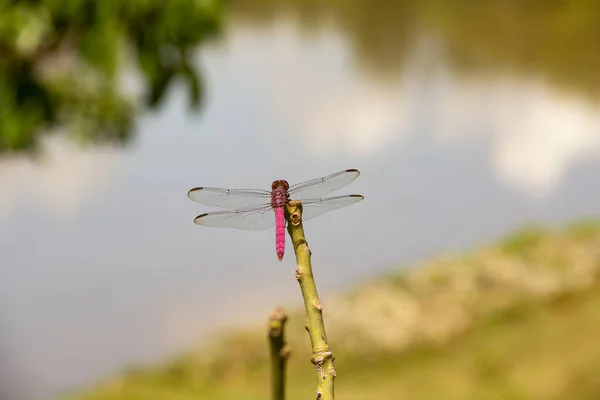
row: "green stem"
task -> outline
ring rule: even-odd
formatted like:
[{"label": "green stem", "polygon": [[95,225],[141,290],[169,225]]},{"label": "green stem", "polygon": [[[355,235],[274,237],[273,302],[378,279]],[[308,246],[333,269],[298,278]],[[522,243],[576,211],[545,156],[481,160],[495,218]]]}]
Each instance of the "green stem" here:
[{"label": "green stem", "polygon": [[336,373],[333,363],[335,358],[329,347],[324,326],[322,312],[322,306],[319,300],[311,265],[311,253],[304,235],[302,220],[302,204],[298,201],[290,201],[286,207],[286,212],[288,231],[292,241],[297,261],[296,277],[298,281],[303,295],[307,318],[306,327],[310,338],[312,349],[311,361],[315,367],[317,375],[317,385],[316,400],[334,400],[334,380]]},{"label": "green stem", "polygon": [[268,337],[269,335],[271,362],[271,374],[272,396],[272,400],[285,400],[285,382],[286,362],[291,353],[288,345],[286,345],[284,338],[284,329],[287,319],[287,315],[281,307],[277,307],[272,313],[269,320]]}]

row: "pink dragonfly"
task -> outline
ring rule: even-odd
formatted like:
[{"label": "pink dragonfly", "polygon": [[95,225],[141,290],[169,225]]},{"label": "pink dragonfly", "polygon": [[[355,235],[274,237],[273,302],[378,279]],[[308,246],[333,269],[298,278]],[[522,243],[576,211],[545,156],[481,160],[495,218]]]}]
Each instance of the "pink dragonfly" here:
[{"label": "pink dragonfly", "polygon": [[190,190],[187,195],[191,200],[205,205],[236,209],[205,213],[198,216],[194,219],[195,224],[217,227],[228,227],[245,230],[263,230],[276,227],[276,250],[278,258],[282,260],[285,249],[285,229],[286,223],[284,209],[289,200],[300,200],[303,206],[302,217],[303,221],[319,216],[329,211],[341,208],[361,201],[365,197],[356,194],[327,197],[322,197],[349,184],[361,175],[357,169],[348,169],[323,177],[299,183],[291,186],[284,180],[277,180],[272,183],[271,191],[256,189],[226,189],[207,187],[197,187]]}]

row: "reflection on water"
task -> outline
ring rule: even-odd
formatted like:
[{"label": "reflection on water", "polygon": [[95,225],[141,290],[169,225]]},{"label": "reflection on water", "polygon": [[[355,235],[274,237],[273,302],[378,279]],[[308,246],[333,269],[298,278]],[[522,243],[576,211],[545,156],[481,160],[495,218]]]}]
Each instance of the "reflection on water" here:
[{"label": "reflection on water", "polygon": [[591,100],[597,100],[600,86],[600,51],[597,45],[600,28],[595,17],[600,11],[600,2],[561,2],[531,1],[524,4],[518,1],[493,0],[465,5],[463,0],[433,1],[405,0],[392,3],[382,0],[325,0],[321,1],[261,0],[257,2],[234,1],[233,11],[237,19],[260,26],[277,23],[283,15],[294,15],[305,32],[313,32],[325,27],[334,28],[343,38],[352,54],[352,61],[379,78],[393,76],[412,62],[411,52],[417,37],[424,35],[443,49],[449,65],[455,73],[472,78],[476,76],[484,77],[497,74],[502,75],[509,71],[546,80],[561,90],[575,91]]},{"label": "reflection on water", "polygon": [[[249,232],[195,227],[193,217],[206,210],[186,198],[187,189],[198,185],[267,188],[274,179],[285,178],[291,183],[357,167],[363,175],[343,192],[364,194],[365,202],[306,222],[317,277],[325,298],[331,291],[399,263],[408,263],[439,252],[459,250],[492,239],[526,222],[540,220],[551,224],[600,213],[600,138],[600,111],[584,92],[565,91],[548,80],[511,70],[485,77],[455,71],[451,48],[413,33],[413,46],[390,37],[387,48],[391,55],[394,41],[402,52],[402,67],[382,81],[355,63],[357,44],[343,33],[349,29],[328,19],[310,35],[304,35],[294,19],[280,17],[260,28],[233,24],[224,43],[202,52],[209,92],[203,117],[186,113],[184,90],[173,95],[159,114],[140,118],[140,134],[131,152],[98,149],[84,153],[61,141],[50,142],[47,162],[39,167],[25,160],[5,160],[0,163],[0,239],[4,245],[0,273],[2,324],[9,336],[0,352],[15,363],[19,381],[29,381],[15,390],[40,397],[100,378],[131,362],[152,361],[189,344],[201,334],[221,323],[261,322],[276,303],[300,304],[292,257],[277,262],[272,231]],[[359,24],[357,11],[343,21]],[[376,35],[386,37],[383,23]]]}]

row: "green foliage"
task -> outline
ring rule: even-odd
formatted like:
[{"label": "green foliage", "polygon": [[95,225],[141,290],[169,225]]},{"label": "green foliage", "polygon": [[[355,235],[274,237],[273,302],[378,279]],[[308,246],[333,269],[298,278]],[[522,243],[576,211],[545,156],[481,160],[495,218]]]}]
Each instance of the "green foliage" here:
[{"label": "green foliage", "polygon": [[124,73],[130,70],[139,71],[146,91],[145,104],[151,107],[157,106],[174,80],[178,77],[188,84],[190,105],[197,107],[201,104],[203,90],[201,76],[192,61],[193,50],[220,31],[221,0],[181,0],[170,2],[155,0],[0,0],[0,153],[30,150],[35,150],[41,132],[67,130],[83,141],[124,143],[132,130],[136,101],[123,89]]},{"label": "green foliage", "polygon": [[569,225],[568,230],[569,234],[572,235],[580,240],[587,240],[594,237],[600,228],[600,220],[588,220],[586,221],[579,222]]},{"label": "green foliage", "polygon": [[[407,398],[413,400],[445,399],[520,400],[558,400],[599,398],[600,390],[596,377],[600,372],[600,348],[596,345],[600,332],[600,320],[596,317],[600,302],[600,224],[587,222],[573,225],[561,231],[544,230],[532,236],[529,228],[504,241],[518,243],[516,254],[513,247],[503,251],[504,244],[481,249],[466,256],[440,258],[399,273],[396,280],[391,272],[381,279],[367,283],[336,299],[324,299],[328,332],[336,354],[336,395],[347,400]],[[268,398],[268,346],[263,324],[254,328],[219,336],[197,352],[178,357],[161,368],[133,371],[87,392],[69,398],[75,400],[129,400],[150,398],[158,400],[206,399],[223,400],[251,400]],[[314,374],[307,361],[312,351],[305,338],[303,310],[290,314],[286,336],[294,352],[289,363],[288,400],[299,400],[314,397]],[[441,336],[419,331],[419,324],[435,331],[453,321],[462,323],[466,320],[453,318],[460,306],[469,322],[464,330],[448,330]],[[553,283],[558,288],[550,295],[529,284],[536,280]],[[486,274],[492,285],[483,289],[474,285],[480,273]],[[574,277],[591,279],[586,286],[572,286]],[[556,257],[567,261],[568,270],[557,267]],[[402,313],[414,305],[418,314]],[[585,236],[572,226],[585,226]],[[414,316],[415,325],[406,324]]]},{"label": "green foliage", "polygon": [[506,239],[502,242],[502,250],[508,253],[516,255],[524,254],[534,246],[544,239],[544,230],[538,227],[529,227]]}]

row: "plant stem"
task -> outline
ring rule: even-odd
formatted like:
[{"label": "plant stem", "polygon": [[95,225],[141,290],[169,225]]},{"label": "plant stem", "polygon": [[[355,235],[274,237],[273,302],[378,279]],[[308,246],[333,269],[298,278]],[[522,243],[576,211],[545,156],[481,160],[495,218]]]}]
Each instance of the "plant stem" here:
[{"label": "plant stem", "polygon": [[286,213],[288,224],[288,232],[292,240],[297,262],[296,276],[302,292],[307,316],[306,328],[310,338],[312,349],[311,361],[315,367],[317,375],[317,385],[316,400],[334,400],[334,380],[336,373],[333,363],[335,358],[329,347],[324,326],[322,312],[322,306],[319,300],[311,265],[311,253],[304,235],[302,220],[302,205],[300,201],[290,201],[286,207]]},{"label": "plant stem", "polygon": [[289,346],[284,342],[284,328],[288,317],[284,310],[279,306],[272,313],[269,320],[268,334],[270,343],[271,369],[272,400],[285,400],[285,382],[286,362],[291,353]]}]

